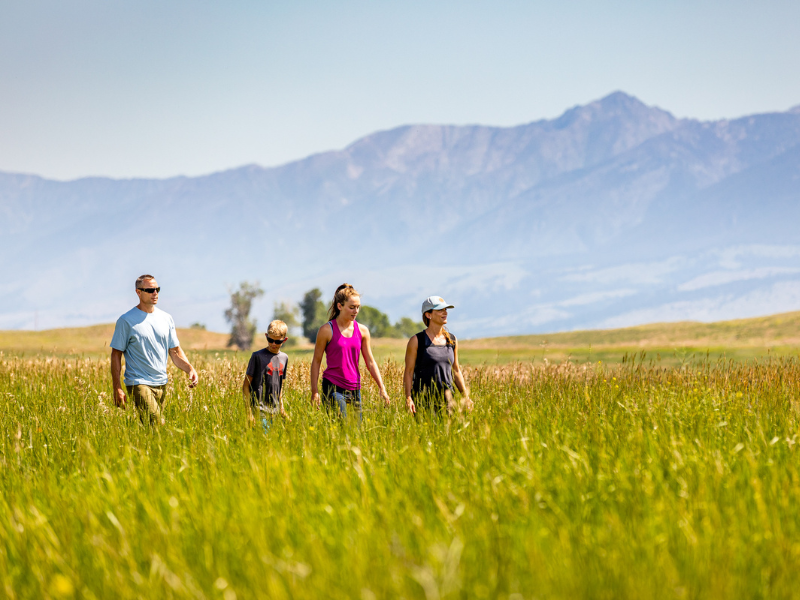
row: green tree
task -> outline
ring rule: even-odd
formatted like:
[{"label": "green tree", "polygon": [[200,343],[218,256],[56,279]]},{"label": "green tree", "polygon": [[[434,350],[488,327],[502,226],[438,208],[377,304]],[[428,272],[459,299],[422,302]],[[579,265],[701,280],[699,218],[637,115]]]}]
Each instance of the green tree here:
[{"label": "green tree", "polygon": [[391,324],[388,316],[377,308],[366,305],[362,305],[357,318],[358,322],[368,327],[372,336],[378,338],[388,337],[389,338],[407,338],[425,328],[421,322],[417,322],[408,317],[403,317],[393,325]]},{"label": "green tree", "polygon": [[391,324],[387,315],[376,308],[366,305],[362,305],[359,311],[357,319],[358,322],[368,327],[372,336],[377,338],[386,337],[395,337],[390,334],[393,333]]},{"label": "green tree", "polygon": [[274,305],[273,315],[272,320],[282,320],[288,327],[291,330],[300,326],[300,313],[299,309],[295,304],[288,302],[276,302]]},{"label": "green tree", "polygon": [[280,320],[287,324],[289,335],[289,339],[286,346],[292,346],[296,345],[297,341],[294,335],[296,331],[300,326],[300,313],[299,309],[295,304],[288,302],[274,303],[273,320]]},{"label": "green tree", "polygon": [[403,317],[398,321],[396,322],[393,328],[397,335],[391,337],[397,337],[408,338],[426,328],[421,321],[415,321],[408,317]]},{"label": "green tree", "polygon": [[231,306],[224,313],[225,318],[231,325],[231,336],[228,342],[228,347],[235,346],[242,350],[250,349],[256,332],[257,324],[255,319],[249,319],[253,300],[263,295],[263,290],[259,287],[258,282],[251,284],[245,281],[240,283],[239,291],[231,292]]},{"label": "green tree", "polygon": [[316,341],[316,336],[319,329],[327,320],[326,309],[324,303],[320,300],[322,293],[319,288],[315,288],[306,292],[299,306],[302,314],[302,325],[303,335],[313,343]]}]

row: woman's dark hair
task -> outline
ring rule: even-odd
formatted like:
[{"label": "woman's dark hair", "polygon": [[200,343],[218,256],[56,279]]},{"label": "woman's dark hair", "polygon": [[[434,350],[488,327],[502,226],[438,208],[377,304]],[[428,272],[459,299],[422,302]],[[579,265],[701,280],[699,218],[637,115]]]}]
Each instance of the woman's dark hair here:
[{"label": "woman's dark hair", "polygon": [[[442,330],[445,336],[447,344],[455,346],[455,342],[451,335],[445,326]],[[432,311],[428,311],[425,313],[423,313],[422,318],[423,322],[427,328],[430,322],[430,316],[429,316]]]},{"label": "woman's dark hair", "polygon": [[328,318],[330,322],[335,319],[341,314],[337,304],[343,304],[350,298],[354,296],[361,296],[356,289],[351,285],[347,283],[343,283],[337,288],[328,311]]}]

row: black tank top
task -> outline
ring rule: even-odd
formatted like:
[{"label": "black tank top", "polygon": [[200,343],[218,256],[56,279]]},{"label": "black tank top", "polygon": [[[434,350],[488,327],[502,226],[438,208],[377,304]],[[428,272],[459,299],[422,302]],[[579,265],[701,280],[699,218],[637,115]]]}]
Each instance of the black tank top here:
[{"label": "black tank top", "polygon": [[440,393],[447,389],[453,391],[452,372],[452,365],[455,359],[455,336],[449,334],[451,340],[444,346],[434,345],[426,332],[422,331],[416,335],[418,343],[417,355],[414,369],[412,391],[415,396],[427,389],[429,393]]}]

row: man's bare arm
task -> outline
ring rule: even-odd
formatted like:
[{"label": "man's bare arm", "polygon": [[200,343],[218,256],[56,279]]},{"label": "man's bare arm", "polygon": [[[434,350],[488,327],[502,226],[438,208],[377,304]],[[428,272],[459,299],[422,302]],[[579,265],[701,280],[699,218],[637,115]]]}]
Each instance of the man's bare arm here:
[{"label": "man's bare arm", "polygon": [[122,408],[126,408],[126,395],[121,383],[121,376],[123,352],[116,349],[112,349],[111,358],[111,369],[113,392],[113,398],[116,405]]},{"label": "man's bare arm", "polygon": [[197,373],[193,366],[189,363],[188,359],[180,346],[178,346],[169,349],[169,354],[173,362],[178,368],[187,373],[190,379],[190,387],[194,387],[197,385],[199,378]]}]

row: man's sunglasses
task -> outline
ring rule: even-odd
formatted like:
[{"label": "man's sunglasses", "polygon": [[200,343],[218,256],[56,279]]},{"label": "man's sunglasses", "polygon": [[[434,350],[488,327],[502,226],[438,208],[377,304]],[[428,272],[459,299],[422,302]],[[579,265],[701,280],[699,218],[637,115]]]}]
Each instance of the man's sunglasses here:
[{"label": "man's sunglasses", "polygon": [[148,292],[146,293],[152,294],[158,292],[160,292],[161,287],[156,287],[154,288],[136,288],[141,291]]},{"label": "man's sunglasses", "polygon": [[267,340],[269,344],[279,344],[279,345],[285,342],[288,338],[280,339],[273,339],[268,336],[267,335]]}]

